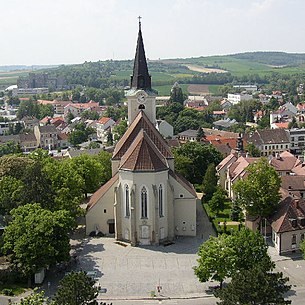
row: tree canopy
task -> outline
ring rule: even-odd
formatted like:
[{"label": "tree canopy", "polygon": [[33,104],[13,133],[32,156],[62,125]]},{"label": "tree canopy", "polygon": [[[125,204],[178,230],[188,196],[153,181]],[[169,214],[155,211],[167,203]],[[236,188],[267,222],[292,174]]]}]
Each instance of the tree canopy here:
[{"label": "tree canopy", "polygon": [[274,168],[270,166],[265,158],[261,158],[258,162],[250,164],[246,170],[247,176],[242,180],[237,181],[233,187],[239,202],[243,208],[245,208],[248,214],[254,216],[266,217],[271,215],[277,208],[280,200],[280,195],[279,191],[281,183],[280,177]]},{"label": "tree canopy", "polygon": [[250,269],[244,269],[233,275],[231,282],[225,287],[215,291],[215,296],[222,300],[216,304],[221,305],[246,305],[250,304],[257,305],[273,305],[275,304],[280,305],[291,304],[291,301],[285,300],[284,294],[289,291],[291,286],[287,285],[288,278],[284,278],[282,273],[267,272],[258,266]]},{"label": "tree canopy", "polygon": [[64,261],[69,259],[69,253],[70,247],[68,234],[72,229],[74,222],[68,211],[61,210],[52,212],[50,210],[44,209],[38,204],[28,204],[12,210],[11,213],[12,220],[5,229],[3,236],[3,249],[6,254],[12,254],[11,259],[17,270],[21,271],[24,275],[29,276],[43,268],[58,262]]},{"label": "tree canopy", "polygon": [[221,285],[225,278],[230,277],[242,270],[247,270],[258,265],[265,270],[270,270],[275,268],[267,251],[267,246],[262,236],[257,232],[250,231],[249,229],[243,229],[232,235],[223,234],[216,237],[211,236],[208,241],[207,241],[200,246],[198,253],[199,258],[197,259],[198,265],[194,269],[196,275],[201,282],[207,281],[210,279],[220,281]]},{"label": "tree canopy", "polygon": [[202,184],[202,181],[208,167],[208,165],[212,163],[217,164],[222,160],[222,155],[214,146],[210,145],[204,145],[197,142],[189,142],[178,148],[173,151],[175,158],[175,169],[181,174],[189,181],[194,184]]},{"label": "tree canopy", "polygon": [[54,305],[96,305],[99,303],[95,300],[98,294],[98,288],[94,286],[96,281],[89,276],[85,272],[81,271],[82,272],[72,272],[68,274],[60,281],[58,289],[54,297]]}]

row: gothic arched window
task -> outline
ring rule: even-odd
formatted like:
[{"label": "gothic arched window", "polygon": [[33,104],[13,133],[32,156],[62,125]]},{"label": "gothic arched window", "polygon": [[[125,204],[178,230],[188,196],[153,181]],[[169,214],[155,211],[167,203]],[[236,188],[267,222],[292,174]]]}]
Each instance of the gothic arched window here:
[{"label": "gothic arched window", "polygon": [[129,186],[127,185],[125,185],[125,216],[128,217],[130,216],[130,201],[129,190]]},{"label": "gothic arched window", "polygon": [[145,186],[143,186],[141,190],[141,218],[148,218],[148,208],[147,195],[147,191]]},{"label": "gothic arched window", "polygon": [[159,217],[164,217],[164,207],[163,192],[163,188],[161,184],[160,183],[158,190],[158,195],[159,211]]}]

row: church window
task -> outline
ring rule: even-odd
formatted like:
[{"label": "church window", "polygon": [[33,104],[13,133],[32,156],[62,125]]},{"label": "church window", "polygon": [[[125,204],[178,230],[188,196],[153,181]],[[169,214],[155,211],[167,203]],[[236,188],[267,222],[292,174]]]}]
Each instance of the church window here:
[{"label": "church window", "polygon": [[158,193],[159,209],[159,217],[164,217],[164,207],[163,192],[163,188],[161,184],[159,186]]},{"label": "church window", "polygon": [[140,110],[144,110],[145,109],[145,105],[141,104],[140,104],[138,108]]},{"label": "church window", "polygon": [[147,191],[145,187],[143,186],[141,190],[141,218],[148,218],[148,208],[147,195]]},{"label": "church window", "polygon": [[127,185],[125,185],[125,216],[128,217],[130,216],[130,201],[129,190],[129,186]]}]

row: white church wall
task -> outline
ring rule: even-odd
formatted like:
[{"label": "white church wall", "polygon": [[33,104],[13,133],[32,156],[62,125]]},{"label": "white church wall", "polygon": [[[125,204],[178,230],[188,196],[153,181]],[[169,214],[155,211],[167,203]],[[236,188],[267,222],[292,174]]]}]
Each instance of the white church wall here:
[{"label": "white church wall", "polygon": [[89,235],[93,231],[97,231],[95,230],[101,231],[104,235],[109,235],[109,225],[106,221],[114,219],[114,188],[117,184],[115,182],[108,190],[103,197],[99,199],[97,203],[90,209],[86,212],[86,234]]},{"label": "white church wall", "polygon": [[[182,199],[178,198],[180,199],[175,199],[175,205],[174,203],[175,213],[175,235],[182,236],[196,236],[196,200],[190,199]],[[195,200],[195,205],[194,203]]]}]

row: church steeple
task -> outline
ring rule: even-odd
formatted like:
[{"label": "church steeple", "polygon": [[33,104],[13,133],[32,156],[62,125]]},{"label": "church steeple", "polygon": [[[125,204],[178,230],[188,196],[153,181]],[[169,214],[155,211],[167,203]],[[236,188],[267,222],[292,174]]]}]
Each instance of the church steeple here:
[{"label": "church steeple", "polygon": [[131,77],[131,88],[134,89],[141,89],[150,91],[151,89],[151,77],[148,72],[148,70],[143,41],[141,29],[141,17],[137,17],[139,18],[139,28],[137,44],[135,58],[134,63],[133,74]]}]

